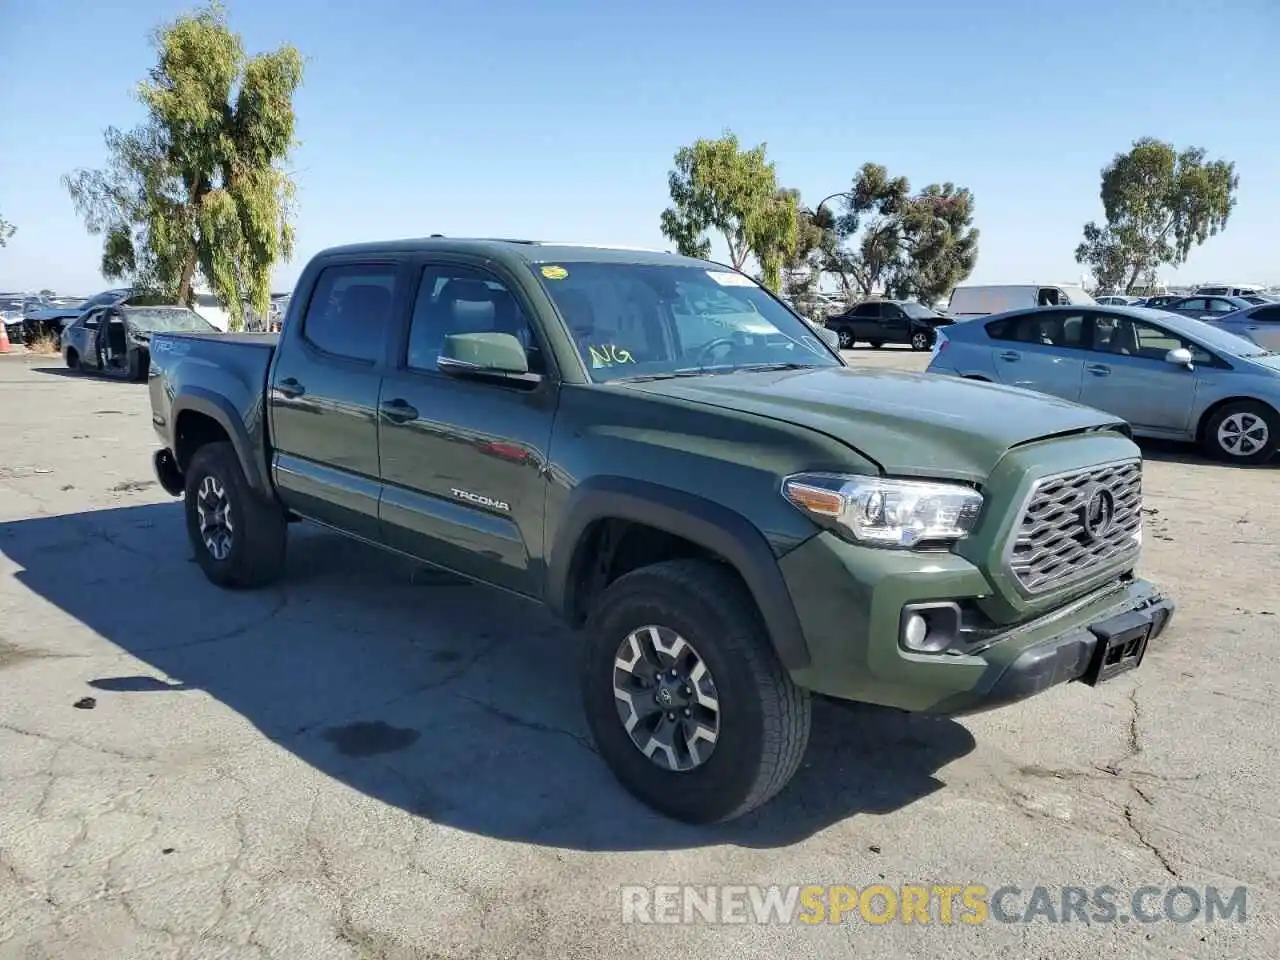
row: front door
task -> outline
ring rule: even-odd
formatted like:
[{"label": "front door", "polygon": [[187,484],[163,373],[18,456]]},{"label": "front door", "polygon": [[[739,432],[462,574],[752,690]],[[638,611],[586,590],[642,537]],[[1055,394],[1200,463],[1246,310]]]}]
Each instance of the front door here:
[{"label": "front door", "polygon": [[1062,311],[1038,312],[1016,315],[1000,322],[991,333],[994,341],[993,365],[1000,382],[1074,401],[1079,400],[1084,366],[1084,314]]},{"label": "front door", "polygon": [[284,504],[302,515],[376,541],[379,537],[378,504],[380,493],[377,406],[390,330],[397,305],[403,306],[403,266],[393,261],[337,263],[324,267],[316,279],[303,314],[284,329],[269,390],[274,474]]},{"label": "front door", "polygon": [[[382,536],[386,543],[437,565],[527,595],[541,595],[547,453],[556,406],[557,386],[543,359],[548,356],[513,283],[468,262],[421,262],[413,279],[414,303],[410,321],[383,384],[379,407],[382,495],[381,508]],[[541,374],[540,383],[467,379],[441,371],[437,362],[446,334],[484,331],[513,333],[525,344],[533,373]]]},{"label": "front door", "polygon": [[882,304],[882,326],[887,342],[904,343],[910,341],[907,316],[902,308],[894,304]]},{"label": "front door", "polygon": [[1211,358],[1199,347],[1156,325],[1123,316],[1099,313],[1094,317],[1091,347],[1085,366],[1081,402],[1121,417],[1137,429],[1159,434],[1182,435],[1189,429],[1196,388],[1196,372],[1165,360],[1170,349],[1189,348],[1198,362],[1212,362]]}]

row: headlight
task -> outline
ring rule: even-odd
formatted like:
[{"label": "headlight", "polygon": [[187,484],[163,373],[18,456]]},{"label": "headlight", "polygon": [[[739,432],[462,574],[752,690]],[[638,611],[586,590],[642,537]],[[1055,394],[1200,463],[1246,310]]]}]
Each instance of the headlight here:
[{"label": "headlight", "polygon": [[834,524],[856,541],[879,546],[910,548],[923,541],[955,541],[965,536],[974,527],[983,503],[982,494],[961,484],[928,482],[816,473],[790,476],[783,483],[782,492],[790,502],[820,522]]}]

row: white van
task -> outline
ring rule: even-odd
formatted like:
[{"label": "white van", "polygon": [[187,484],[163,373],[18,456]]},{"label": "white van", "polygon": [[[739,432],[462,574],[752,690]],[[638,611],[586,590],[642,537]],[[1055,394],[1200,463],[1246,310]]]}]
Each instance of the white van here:
[{"label": "white van", "polygon": [[1011,310],[1054,305],[1081,304],[1096,304],[1095,300],[1078,284],[1007,284],[1003,285],[964,285],[955,287],[946,311],[957,320],[1006,312]]},{"label": "white van", "polygon": [[1265,292],[1262,284],[1253,284],[1218,282],[1198,285],[1195,289],[1193,295],[1238,297],[1257,296]]}]

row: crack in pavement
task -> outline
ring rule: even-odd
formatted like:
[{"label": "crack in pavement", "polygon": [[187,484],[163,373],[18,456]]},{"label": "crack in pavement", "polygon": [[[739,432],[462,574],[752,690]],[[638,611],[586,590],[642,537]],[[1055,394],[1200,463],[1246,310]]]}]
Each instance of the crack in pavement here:
[{"label": "crack in pavement", "polygon": [[537,732],[559,735],[567,738],[593,754],[598,754],[595,744],[588,737],[563,728],[524,718],[482,700],[462,694],[455,694],[457,698],[474,704],[485,712],[506,724]]}]

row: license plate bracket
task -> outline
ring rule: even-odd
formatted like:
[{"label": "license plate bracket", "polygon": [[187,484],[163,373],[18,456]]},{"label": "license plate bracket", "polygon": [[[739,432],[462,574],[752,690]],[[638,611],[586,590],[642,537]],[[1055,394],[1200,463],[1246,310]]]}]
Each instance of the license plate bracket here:
[{"label": "license plate bracket", "polygon": [[1150,617],[1134,612],[1089,627],[1098,639],[1089,666],[1081,679],[1088,685],[1095,686],[1140,666],[1147,650],[1153,624]]}]

